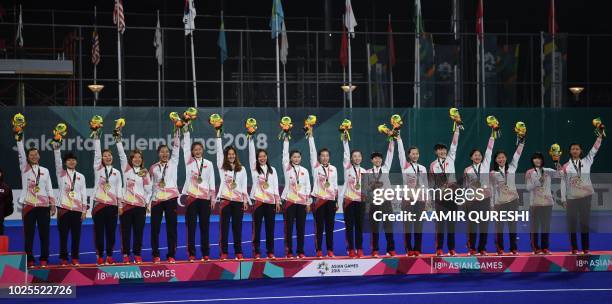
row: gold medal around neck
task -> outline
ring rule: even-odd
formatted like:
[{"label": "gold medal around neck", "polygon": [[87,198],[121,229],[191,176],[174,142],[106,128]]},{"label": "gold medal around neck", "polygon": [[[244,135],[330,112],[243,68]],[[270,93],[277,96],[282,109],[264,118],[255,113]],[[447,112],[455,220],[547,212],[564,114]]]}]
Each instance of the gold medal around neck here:
[{"label": "gold medal around neck", "polygon": [[197,183],[200,184],[204,181],[203,180],[202,177],[198,176],[197,179]]},{"label": "gold medal around neck", "polygon": [[160,188],[165,188],[166,184],[164,180],[162,180],[164,179],[160,180],[159,184],[158,184]]},{"label": "gold medal around neck", "polygon": [[237,187],[237,183],[234,181],[233,180],[230,184],[230,189],[232,189],[232,190],[236,188]]},{"label": "gold medal around neck", "polygon": [[136,174],[140,177],[144,177],[147,173],[145,172],[147,171],[142,169]]},{"label": "gold medal around neck", "polygon": [[361,187],[360,183],[356,183],[355,185],[355,189],[358,190],[362,189],[361,188]]},{"label": "gold medal around neck", "polygon": [[301,185],[299,184],[295,184],[296,191],[298,191],[299,192],[301,188]]},{"label": "gold medal around neck", "polygon": [[107,182],[104,184],[104,191],[107,192],[111,189],[111,184]]},{"label": "gold medal around neck", "polygon": [[269,188],[269,184],[267,181],[263,183],[262,186],[263,189],[268,189]]},{"label": "gold medal around neck", "polygon": [[76,192],[74,191],[70,191],[68,194],[68,196],[72,199],[76,198]]},{"label": "gold medal around neck", "polygon": [[325,189],[326,188],[328,188],[332,185],[328,182],[330,181],[326,181],[324,184]]},{"label": "gold medal around neck", "polygon": [[34,193],[36,193],[40,192],[41,188],[37,185],[33,188]]}]

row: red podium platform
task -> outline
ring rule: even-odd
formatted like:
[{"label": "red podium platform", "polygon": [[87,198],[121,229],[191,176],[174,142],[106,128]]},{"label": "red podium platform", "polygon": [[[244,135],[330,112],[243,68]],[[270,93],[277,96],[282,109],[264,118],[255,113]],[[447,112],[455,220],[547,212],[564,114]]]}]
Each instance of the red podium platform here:
[{"label": "red podium platform", "polygon": [[12,254],[0,255],[0,284],[17,282],[66,284],[79,286],[90,285],[108,285],[130,283],[146,283],[253,279],[272,278],[356,276],[469,273],[469,272],[488,273],[559,272],[612,271],[612,252],[593,252],[589,255],[570,255],[566,254],[536,255],[525,254],[514,256],[471,256],[439,257],[428,255],[417,257],[398,257],[353,259],[342,257],[331,259],[309,259],[242,260],[216,261],[191,263],[187,262],[153,264],[147,263],[136,265],[115,264],[106,266],[86,265],[75,267],[50,266],[46,268],[25,269],[25,254]]}]

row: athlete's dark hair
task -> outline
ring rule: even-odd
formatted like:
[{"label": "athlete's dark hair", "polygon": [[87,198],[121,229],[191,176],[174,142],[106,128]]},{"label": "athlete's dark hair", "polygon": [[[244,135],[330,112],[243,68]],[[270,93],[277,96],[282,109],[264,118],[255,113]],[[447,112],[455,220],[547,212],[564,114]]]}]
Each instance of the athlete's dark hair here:
[{"label": "athlete's dark hair", "polygon": [[536,152],[532,155],[531,160],[532,167],[536,168],[535,167],[534,160],[536,159],[540,159],[542,164],[541,163],[542,169],[545,165],[545,161],[544,156],[541,152]]}]

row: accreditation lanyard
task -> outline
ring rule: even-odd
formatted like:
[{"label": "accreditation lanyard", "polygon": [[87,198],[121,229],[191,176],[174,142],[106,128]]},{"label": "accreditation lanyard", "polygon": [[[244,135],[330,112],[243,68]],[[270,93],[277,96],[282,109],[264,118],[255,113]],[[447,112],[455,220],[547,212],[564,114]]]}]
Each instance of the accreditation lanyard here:
[{"label": "accreditation lanyard", "polygon": [[571,160],[573,167],[574,167],[577,174],[580,179],[581,175],[582,164],[580,159],[576,161],[572,160]]},{"label": "accreditation lanyard", "polygon": [[[353,167],[355,174],[356,179],[356,183],[357,185],[360,184],[361,178],[361,167],[360,169],[359,166],[354,166],[353,164],[352,168]],[[359,169],[358,171],[358,167]]]},{"label": "accreditation lanyard", "polygon": [[194,158],[194,159],[196,163],[196,167],[198,170],[198,178],[201,178],[202,173],[203,169],[203,158],[201,161],[199,165],[198,166],[198,162],[197,158]]},{"label": "accreditation lanyard", "polygon": [[35,173],[33,167],[30,163],[30,167],[32,171],[35,176],[35,186],[37,187],[39,186],[40,178],[40,166],[37,166],[37,170]]},{"label": "accreditation lanyard", "polygon": [[437,161],[442,172],[443,173],[445,174],[446,173],[445,170],[446,159],[442,159],[438,158]]},{"label": "accreditation lanyard", "polygon": [[[76,177],[76,170],[75,173],[74,171],[71,179],[69,175],[68,176],[70,182],[69,187],[70,185],[70,192],[73,192],[75,187]],[[66,171],[67,173],[69,172],[67,171]]]},{"label": "accreditation lanyard", "polygon": [[110,170],[107,170],[108,166],[104,166],[104,170],[105,174],[106,182],[108,185],[110,182],[110,176],[113,169],[111,166]]},{"label": "accreditation lanyard", "polygon": [[163,170],[162,167],[161,162],[158,166],[160,171],[162,171],[162,175],[160,180],[161,182],[165,182],[165,178],[166,170],[168,165],[167,163],[163,165]]},{"label": "accreditation lanyard", "polygon": [[413,171],[416,175],[416,183],[417,187],[419,186],[419,182],[420,168],[418,164],[416,164],[416,170],[414,163],[411,162],[410,164],[413,170]]},{"label": "accreditation lanyard", "polygon": [[299,167],[297,170],[295,165],[291,164],[293,170],[296,178],[296,184],[298,185],[300,184],[299,177],[299,169],[298,171]]},{"label": "accreditation lanyard", "polygon": [[477,178],[480,183],[480,173],[481,163],[480,165],[479,163],[477,168],[473,163],[472,168],[473,170],[476,175]]},{"label": "accreditation lanyard", "polygon": [[328,173],[328,169],[329,171],[328,165],[326,166],[327,165],[322,165],[322,169],[324,173],[325,177],[325,182],[327,183],[329,182],[328,179],[329,178]]}]

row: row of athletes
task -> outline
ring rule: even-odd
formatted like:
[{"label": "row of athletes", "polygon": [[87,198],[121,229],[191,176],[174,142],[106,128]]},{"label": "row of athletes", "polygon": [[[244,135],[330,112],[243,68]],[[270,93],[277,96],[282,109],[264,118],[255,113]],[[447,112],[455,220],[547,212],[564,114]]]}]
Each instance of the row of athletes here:
[{"label": "row of athletes", "polygon": [[[309,134],[310,171],[302,165],[301,151],[289,150],[289,139],[283,141],[282,162],[285,186],[280,194],[277,170],[268,164],[268,151],[256,150],[253,139],[249,138],[249,169],[242,165],[233,146],[223,148],[222,138],[216,138],[216,165],[221,181],[216,188],[212,162],[204,158],[204,146],[199,142],[192,142],[190,132],[176,133],[171,146],[162,145],[157,148],[159,161],[145,169],[142,151],[134,150],[126,154],[120,138],[115,142],[122,170],[114,168],[112,150],[102,150],[99,138],[94,139],[94,188],[91,211],[94,223],[97,264],[111,264],[118,218],[120,222],[122,263],[141,263],[142,238],[147,213],[151,213],[151,245],[154,264],[160,262],[159,237],[163,217],[165,217],[168,248],[166,258],[169,263],[175,262],[177,239],[177,204],[180,196],[185,203],[189,261],[196,261],[196,231],[200,232],[201,261],[210,260],[209,227],[211,211],[218,207],[220,222],[220,260],[228,259],[228,238],[231,225],[236,260],[242,258],[242,219],[245,210],[252,206],[253,220],[253,258],[260,259],[260,236],[262,224],[265,228],[266,257],[274,258],[274,235],[275,213],[284,214],[285,258],[305,258],[304,243],[306,215],[312,211],[315,222],[315,245],[317,257],[323,257],[323,236],[326,240],[327,257],[334,257],[333,246],[334,222],[339,203],[343,204],[348,257],[363,257],[364,198],[361,189],[362,175],[369,173],[375,184],[389,185],[388,175],[397,141],[400,164],[405,184],[412,187],[427,186],[428,181],[418,177],[423,173],[433,173],[433,187],[449,187],[454,183],[455,161],[460,131],[458,127],[454,132],[450,148],[438,143],[434,148],[436,159],[427,168],[419,163],[419,149],[411,146],[406,153],[401,136],[389,142],[385,158],[378,151],[371,154],[372,168],[362,168],[362,152],[350,149],[348,140],[343,140],[343,170],[345,185],[338,187],[338,169],[330,163],[330,151],[324,148],[317,151],[313,134]],[[71,236],[71,263],[78,266],[81,223],[88,209],[85,176],[76,170],[77,158],[70,152],[62,157],[59,145],[54,145],[55,171],[58,182],[58,194],[54,195],[49,171],[39,164],[40,155],[34,147],[26,150],[22,139],[17,142],[23,189],[18,203],[23,204],[22,213],[28,267],[34,267],[33,242],[36,227],[41,241],[40,267],[46,267],[49,253],[50,217],[57,213],[60,242],[61,265],[68,265],[68,236]],[[554,200],[551,190],[551,178],[561,177],[562,204],[566,207],[572,254],[578,252],[576,231],[580,231],[583,252],[588,254],[590,201],[594,192],[589,176],[591,166],[602,141],[601,135],[584,158],[579,144],[570,144],[570,161],[556,169],[544,168],[544,156],[538,152],[531,157],[532,167],[526,174],[532,217],[532,249],[535,254],[549,253],[549,225]],[[492,171],[490,167],[496,138],[491,136],[484,156],[478,148],[470,152],[471,165],[464,169],[464,187],[485,188],[485,199],[466,203],[467,210],[489,210],[491,205],[497,210],[518,210],[519,198],[514,179],[525,142],[519,142],[510,164],[504,151],[495,152]],[[470,255],[487,253],[488,223],[469,223],[467,251]],[[449,255],[456,255],[454,222],[440,220],[436,225],[436,254],[442,256],[445,237]],[[419,256],[422,251],[422,222],[408,224],[404,233],[407,256]],[[180,191],[177,184],[177,172],[181,145],[183,150],[186,174],[186,181]],[[372,233],[371,256],[379,257],[379,242],[378,223],[371,221]],[[497,223],[496,253],[504,254],[503,223]],[[436,200],[434,206],[436,211],[452,211],[458,208],[453,201]],[[516,225],[509,223],[510,253],[517,254]],[[385,232],[387,256],[396,256],[393,234]],[[418,212],[425,210],[425,202],[422,198],[414,204],[404,204],[409,211]],[[247,188],[247,169],[253,181],[249,194]],[[293,243],[294,226],[296,231],[296,250],[294,256]],[[388,208],[390,202],[370,209]]]}]

